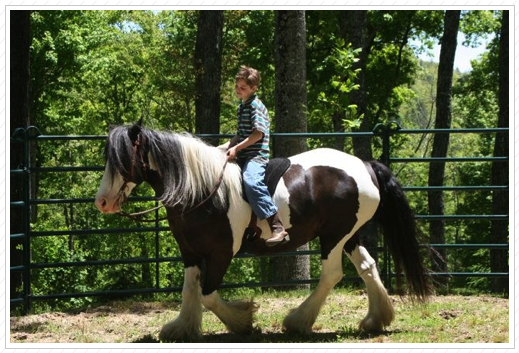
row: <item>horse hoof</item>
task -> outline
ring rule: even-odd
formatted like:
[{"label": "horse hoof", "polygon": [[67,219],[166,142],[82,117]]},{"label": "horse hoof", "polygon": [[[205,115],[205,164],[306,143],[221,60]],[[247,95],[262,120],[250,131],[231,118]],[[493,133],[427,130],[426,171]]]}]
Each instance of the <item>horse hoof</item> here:
[{"label": "horse hoof", "polygon": [[190,331],[185,327],[180,326],[177,320],[171,322],[164,325],[161,330],[159,334],[159,340],[162,342],[174,342],[187,340],[189,341],[198,339],[201,335],[200,331],[192,330]]}]

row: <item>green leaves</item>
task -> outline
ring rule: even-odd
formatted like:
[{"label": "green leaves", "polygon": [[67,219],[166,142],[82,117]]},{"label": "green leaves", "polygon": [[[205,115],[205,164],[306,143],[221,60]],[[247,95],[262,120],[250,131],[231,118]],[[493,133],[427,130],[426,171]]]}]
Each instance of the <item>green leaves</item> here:
[{"label": "green leaves", "polygon": [[[32,117],[43,134],[72,135],[107,134],[109,124],[131,123],[144,114],[148,127],[194,132],[194,101],[195,97],[193,59],[198,11],[45,11],[32,11],[31,32]],[[359,128],[364,119],[369,119],[372,127],[378,122],[398,118],[404,128],[427,128],[433,125],[436,88],[436,64],[422,63],[419,68],[415,53],[428,48],[441,37],[443,11],[397,11],[369,10],[367,14],[367,34],[369,45],[364,53],[343,39],[338,11],[306,11],[307,44],[308,131],[312,132],[351,131]],[[248,64],[262,71],[261,97],[274,117],[275,68],[274,63],[274,11],[225,10],[222,71],[221,133],[233,133],[236,128],[236,101],[233,90],[235,73],[240,65]],[[497,42],[494,36],[485,55],[475,62],[471,74],[462,76],[454,87],[453,112],[454,124],[463,127],[495,127],[497,107]],[[154,253],[154,235],[133,236],[38,237],[33,240],[34,261],[90,260],[142,256]],[[126,275],[134,284],[149,270],[144,267],[119,266],[110,271],[103,268],[83,269],[39,270],[34,273],[36,291],[59,292],[112,287],[116,283],[122,287]],[[108,216],[101,216],[92,204],[39,205],[33,231],[129,227],[133,224]],[[102,165],[103,142],[38,143],[37,166],[85,166]],[[38,198],[73,198],[94,197],[101,178],[100,172],[82,173],[41,173],[38,180]],[[490,35],[498,29],[500,12],[491,11],[463,11],[462,30],[468,36],[465,45],[477,45],[485,35]],[[397,136],[392,137],[392,150],[397,157],[426,156],[430,148],[430,136]],[[493,151],[493,134],[456,140],[453,144],[455,153],[487,155]],[[479,165],[454,166],[448,172],[451,181],[461,180],[468,185],[477,185],[490,177],[489,168]],[[454,194],[448,210],[473,213],[488,206],[488,194],[472,193],[471,196]],[[260,264],[251,259],[233,264],[227,280],[259,280]],[[405,186],[426,184],[427,165],[418,163],[398,170]],[[182,267],[160,264],[160,283],[182,285]],[[468,241],[476,236],[480,222],[448,229],[450,237]],[[177,256],[179,252],[170,232],[159,233],[161,256]],[[350,98],[359,92],[358,76],[363,73],[367,110],[364,115]],[[414,195],[409,197],[417,213],[426,213],[426,197]],[[333,139],[308,139],[310,148],[333,146]],[[140,187],[136,192],[140,195],[152,195],[151,190]],[[380,146],[376,137],[373,144],[376,156]],[[470,263],[469,257],[458,256],[462,264]],[[357,66],[365,54],[364,72]],[[313,272],[319,273],[320,267],[315,259]],[[67,284],[62,278],[72,279]]]},{"label": "green leaves", "polygon": [[326,60],[333,65],[335,74],[331,76],[328,89],[318,93],[318,107],[311,112],[312,116],[320,114],[330,115],[339,114],[346,116],[342,119],[345,130],[349,130],[359,127],[363,116],[357,116],[357,106],[349,103],[349,93],[360,88],[355,80],[361,69],[353,69],[353,64],[359,60],[358,57],[361,53],[361,49],[352,49],[351,44],[345,45],[344,39],[338,39],[336,45],[331,54]]}]

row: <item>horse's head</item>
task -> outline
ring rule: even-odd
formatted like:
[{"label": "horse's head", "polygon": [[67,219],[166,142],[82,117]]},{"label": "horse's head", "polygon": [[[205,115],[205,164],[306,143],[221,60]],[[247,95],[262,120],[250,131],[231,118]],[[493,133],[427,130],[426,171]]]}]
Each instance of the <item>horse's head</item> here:
[{"label": "horse's head", "polygon": [[100,211],[104,213],[114,213],[120,210],[122,204],[130,194],[134,187],[138,185],[144,181],[149,168],[148,155],[148,144],[146,138],[143,133],[143,129],[140,122],[131,126],[119,126],[112,129],[109,134],[105,151],[105,171],[95,200],[95,204]]}]

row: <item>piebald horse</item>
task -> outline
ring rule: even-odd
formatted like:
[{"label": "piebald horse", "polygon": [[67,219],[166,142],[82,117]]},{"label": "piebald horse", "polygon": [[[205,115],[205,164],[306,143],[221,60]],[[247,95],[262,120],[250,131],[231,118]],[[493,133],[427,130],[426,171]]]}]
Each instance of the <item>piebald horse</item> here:
[{"label": "piebald horse", "polygon": [[[179,245],[185,269],[181,309],[177,318],[163,326],[159,336],[161,342],[192,338],[201,335],[202,305],[215,314],[226,326],[229,331],[240,334],[250,333],[253,328],[253,315],[258,306],[252,301],[229,302],[220,298],[217,291],[232,260],[244,243],[243,235],[251,217],[251,208],[242,197],[241,169],[234,163],[228,163],[223,170],[226,159],[224,151],[208,145],[192,135],[150,130],[138,124],[111,128],[105,149],[106,167],[95,202],[102,213],[116,213],[136,185],[146,182],[150,184],[166,209],[170,229]],[[291,241],[272,247],[265,246],[265,238],[271,234],[266,220],[258,222],[263,235],[248,245],[248,251],[257,255],[293,250],[315,238],[319,238],[322,263],[322,271],[318,285],[308,298],[298,307],[290,311],[283,321],[283,328],[287,331],[309,333],[328,294],[343,277],[342,256],[344,252],[354,265],[367,288],[369,308],[366,317],[359,323],[359,329],[368,332],[381,331],[394,320],[394,310],[391,301],[380,279],[375,262],[360,242],[359,229],[368,221],[373,218],[381,224],[395,265],[397,280],[404,274],[409,294],[422,301],[430,294],[427,272],[420,257],[413,214],[398,181],[384,165],[376,161],[364,162],[354,156],[331,149],[315,149],[289,158],[292,165],[280,180],[273,198]],[[205,262],[205,276],[201,277],[201,267]]]}]

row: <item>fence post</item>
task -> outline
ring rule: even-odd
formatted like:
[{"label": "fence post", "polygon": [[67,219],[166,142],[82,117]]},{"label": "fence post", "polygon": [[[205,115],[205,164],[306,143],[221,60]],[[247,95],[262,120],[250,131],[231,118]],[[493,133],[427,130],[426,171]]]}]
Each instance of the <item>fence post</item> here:
[{"label": "fence post", "polygon": [[[32,185],[31,171],[32,167],[31,162],[31,139],[41,135],[41,133],[37,127],[33,126],[29,126],[25,131],[24,136],[24,174],[26,181],[24,191],[24,202],[26,202],[25,215],[25,222],[24,226],[26,235],[24,239],[24,265],[25,269],[24,274],[24,290],[25,312],[26,314],[32,311],[32,307],[31,268],[31,192],[35,186]],[[35,133],[31,137],[31,132]]]},{"label": "fence post", "polygon": [[30,295],[31,291],[30,280],[30,202],[30,159],[29,136],[28,129],[22,128],[16,128],[13,133],[12,138],[22,145],[22,164],[21,168],[23,181],[22,184],[22,198],[23,208],[22,212],[23,232],[23,245],[22,264],[23,272],[22,276],[23,298],[23,311],[25,315],[31,311],[31,304]]},{"label": "fence post", "polygon": [[[159,225],[159,211],[157,208],[155,211],[155,226],[157,229],[155,232],[155,257],[157,260],[155,264],[156,273],[155,276],[155,284],[157,289],[160,288],[160,263],[159,261],[160,253],[159,249],[160,245],[159,240],[160,242],[160,234],[158,229]],[[155,207],[157,207],[159,203],[155,200]]]},{"label": "fence post", "polygon": [[32,305],[30,296],[31,292],[30,273],[30,253],[31,255],[30,246],[30,227],[31,215],[30,194],[31,190],[30,157],[29,130],[24,130],[24,136],[23,134],[24,141],[23,145],[24,175],[25,182],[24,183],[23,194],[25,206],[24,213],[24,231],[25,235],[23,248],[24,248],[23,262],[25,270],[23,278],[24,294],[24,308],[25,314],[29,313],[32,309]]}]

